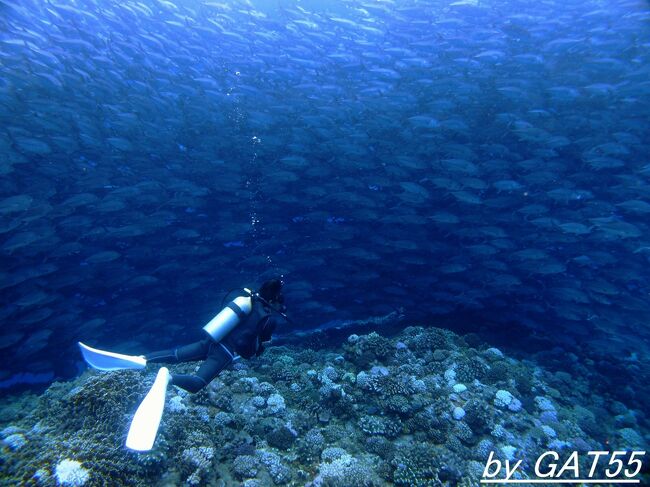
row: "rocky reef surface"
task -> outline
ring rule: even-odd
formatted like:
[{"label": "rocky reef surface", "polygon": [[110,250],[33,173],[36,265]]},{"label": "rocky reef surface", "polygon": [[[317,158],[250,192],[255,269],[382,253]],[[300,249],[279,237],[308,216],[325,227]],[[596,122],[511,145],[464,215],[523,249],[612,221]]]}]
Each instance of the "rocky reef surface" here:
[{"label": "rocky reef surface", "polygon": [[[248,487],[275,485],[338,486],[478,486],[488,457],[522,462],[514,478],[533,478],[536,458],[550,449],[559,453],[645,449],[648,444],[648,416],[642,404],[624,403],[605,393],[591,390],[595,379],[588,366],[576,360],[565,370],[549,370],[531,361],[514,359],[480,341],[437,328],[409,327],[390,339],[375,333],[349,336],[339,348],[308,349],[291,346],[272,347],[257,360],[236,362],[205,390],[193,396],[170,386],[166,408],[154,449],[148,453],[130,452],[123,446],[131,416],[152,383],[156,370],[99,373],[90,370],[74,381],[54,384],[41,395],[25,394],[5,399],[0,406],[0,481],[1,485],[90,486],[242,485]],[[171,371],[191,372],[198,364],[182,364]],[[581,454],[579,464],[588,470],[590,459]]]}]

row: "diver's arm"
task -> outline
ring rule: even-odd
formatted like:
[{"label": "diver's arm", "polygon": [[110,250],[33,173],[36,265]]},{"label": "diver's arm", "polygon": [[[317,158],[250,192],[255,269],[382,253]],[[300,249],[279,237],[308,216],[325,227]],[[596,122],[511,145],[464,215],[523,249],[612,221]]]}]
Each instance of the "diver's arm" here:
[{"label": "diver's arm", "polygon": [[257,349],[255,355],[260,356],[264,351],[266,346],[270,344],[272,339],[272,335],[277,325],[277,321],[272,317],[268,317],[267,321],[263,326],[258,336],[258,342]]},{"label": "diver's arm", "polygon": [[269,317],[269,318],[263,327],[260,333],[260,342],[267,342],[271,340],[273,332],[274,332],[277,326],[277,321],[273,317]]}]

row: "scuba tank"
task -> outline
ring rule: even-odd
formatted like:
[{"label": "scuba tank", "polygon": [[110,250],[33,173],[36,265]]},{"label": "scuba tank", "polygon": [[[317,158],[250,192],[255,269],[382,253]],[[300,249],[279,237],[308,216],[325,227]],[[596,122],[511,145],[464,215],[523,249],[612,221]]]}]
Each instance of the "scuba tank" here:
[{"label": "scuba tank", "polygon": [[239,296],[230,302],[213,318],[202,328],[214,341],[219,342],[243,320],[252,312],[252,300],[254,295],[251,290],[244,288],[244,291],[249,295],[245,296]]}]

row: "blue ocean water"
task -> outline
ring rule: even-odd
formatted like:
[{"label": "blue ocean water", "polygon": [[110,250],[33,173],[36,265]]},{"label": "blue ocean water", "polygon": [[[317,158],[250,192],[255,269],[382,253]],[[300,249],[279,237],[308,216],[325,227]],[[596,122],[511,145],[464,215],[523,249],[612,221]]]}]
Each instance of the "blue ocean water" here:
[{"label": "blue ocean water", "polygon": [[[407,323],[430,323],[473,334],[521,354],[557,349],[611,365],[617,374],[633,363],[632,376],[648,378],[650,302],[649,256],[650,8],[644,0],[527,2],[514,0],[293,2],[287,1],[0,1],[0,321],[0,387],[74,377],[81,369],[77,340],[135,353],[194,339],[231,289],[258,285],[266,278],[283,275],[289,315],[296,321],[278,332],[289,341],[315,330],[379,329],[384,316],[400,316],[392,331]],[[647,406],[648,391],[638,390],[634,398]]]}]

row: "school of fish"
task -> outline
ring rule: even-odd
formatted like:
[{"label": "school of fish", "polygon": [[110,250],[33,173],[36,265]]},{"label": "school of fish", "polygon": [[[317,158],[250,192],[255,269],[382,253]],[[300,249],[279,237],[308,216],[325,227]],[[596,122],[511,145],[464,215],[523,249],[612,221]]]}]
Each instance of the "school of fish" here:
[{"label": "school of fish", "polygon": [[109,2],[101,0],[0,0],[0,382],[21,373],[65,375],[78,366],[77,340],[135,351],[170,345],[191,337],[217,312],[225,292],[283,274],[290,316],[304,329],[335,319],[361,319],[402,309],[421,319],[472,310],[490,321],[513,322],[617,350],[627,347],[647,355],[650,337],[650,4],[642,0],[540,0],[346,0],[339,2],[156,0]]}]

